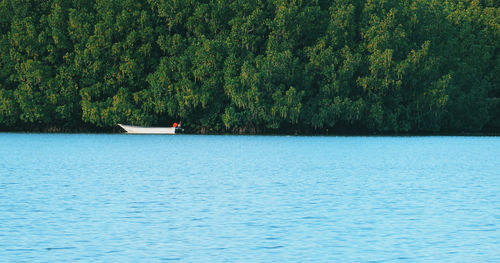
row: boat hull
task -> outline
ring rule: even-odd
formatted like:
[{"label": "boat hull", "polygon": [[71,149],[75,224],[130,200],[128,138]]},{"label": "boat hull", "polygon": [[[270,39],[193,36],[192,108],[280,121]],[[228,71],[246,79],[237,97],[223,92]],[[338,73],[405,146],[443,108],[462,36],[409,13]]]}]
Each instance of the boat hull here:
[{"label": "boat hull", "polygon": [[172,127],[144,127],[127,125],[119,124],[117,125],[124,129],[127,133],[132,134],[176,134],[176,128]]}]

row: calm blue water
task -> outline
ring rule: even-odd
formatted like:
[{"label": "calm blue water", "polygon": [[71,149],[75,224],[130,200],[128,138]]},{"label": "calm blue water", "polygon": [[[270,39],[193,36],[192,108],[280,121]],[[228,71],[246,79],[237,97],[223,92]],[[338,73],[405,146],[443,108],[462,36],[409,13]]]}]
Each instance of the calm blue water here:
[{"label": "calm blue water", "polygon": [[57,134],[0,134],[0,262],[163,262],[484,262],[500,262],[500,137],[329,137],[195,136],[71,135]]}]

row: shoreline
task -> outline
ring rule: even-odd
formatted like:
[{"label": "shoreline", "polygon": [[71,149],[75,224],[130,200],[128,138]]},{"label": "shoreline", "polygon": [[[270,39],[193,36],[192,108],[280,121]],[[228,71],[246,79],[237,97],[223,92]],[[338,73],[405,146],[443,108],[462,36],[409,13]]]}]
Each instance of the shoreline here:
[{"label": "shoreline", "polygon": [[[191,132],[184,132],[176,135],[195,135],[218,136],[276,136],[311,137],[500,137],[500,132],[460,132],[424,133],[362,133],[358,132],[348,133],[292,133],[294,134],[286,133],[247,133],[243,134],[239,133],[211,133]],[[117,135],[142,135],[140,134],[127,134],[126,132],[114,131],[26,131],[4,130],[0,130],[0,134],[76,134],[88,134]],[[165,134],[156,134],[160,136]],[[152,135],[150,134],[142,134],[145,135]]]}]

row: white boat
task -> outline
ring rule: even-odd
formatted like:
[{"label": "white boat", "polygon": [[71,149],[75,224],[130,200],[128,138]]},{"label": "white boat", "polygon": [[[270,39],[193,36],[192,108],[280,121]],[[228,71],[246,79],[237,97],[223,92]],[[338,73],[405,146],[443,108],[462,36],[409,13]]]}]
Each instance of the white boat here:
[{"label": "white boat", "polygon": [[183,131],[183,130],[180,126],[180,125],[176,127],[147,127],[135,126],[119,124],[117,125],[124,129],[127,133],[132,134],[176,134],[176,132]]}]

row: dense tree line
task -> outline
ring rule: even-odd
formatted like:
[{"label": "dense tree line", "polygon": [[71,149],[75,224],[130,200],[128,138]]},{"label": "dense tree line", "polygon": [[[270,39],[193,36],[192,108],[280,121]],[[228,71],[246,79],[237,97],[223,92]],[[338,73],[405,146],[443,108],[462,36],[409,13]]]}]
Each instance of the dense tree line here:
[{"label": "dense tree line", "polygon": [[500,132],[500,2],[496,0],[0,0],[0,130],[81,130],[111,129],[119,122],[140,125],[167,125],[180,120],[193,132],[290,132],[311,133],[364,131],[369,132]]}]

